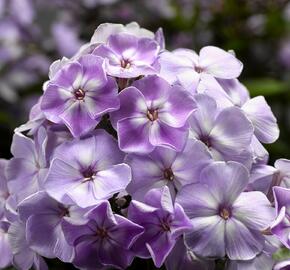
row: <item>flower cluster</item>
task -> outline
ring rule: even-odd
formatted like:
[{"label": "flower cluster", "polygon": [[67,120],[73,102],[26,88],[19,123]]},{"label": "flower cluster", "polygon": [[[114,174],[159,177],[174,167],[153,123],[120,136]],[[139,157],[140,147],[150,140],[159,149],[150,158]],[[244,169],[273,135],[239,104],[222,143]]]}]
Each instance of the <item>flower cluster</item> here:
[{"label": "flower cluster", "polygon": [[43,94],[31,111],[29,121],[15,130],[11,148],[13,159],[0,161],[0,268],[13,264],[18,269],[48,269],[44,258],[55,258],[71,263],[79,269],[126,269],[136,257],[153,260],[155,267],[165,266],[167,270],[188,269],[208,270],[215,269],[216,261],[228,270],[243,269],[259,270],[288,269],[290,260],[277,263],[271,257],[281,246],[290,249],[290,161],[285,159],[276,160],[275,167],[268,165],[268,153],[262,143],[270,144],[278,139],[279,131],[276,120],[264,97],[250,97],[247,89],[237,80],[244,66],[232,53],[213,46],[204,47],[197,53],[188,49],[166,50],[162,30],[153,33],[132,23],[125,26],[118,24],[102,24],[96,30],[90,42],[84,46],[70,59],[64,58],[53,63],[50,68],[49,79],[43,86]]}]

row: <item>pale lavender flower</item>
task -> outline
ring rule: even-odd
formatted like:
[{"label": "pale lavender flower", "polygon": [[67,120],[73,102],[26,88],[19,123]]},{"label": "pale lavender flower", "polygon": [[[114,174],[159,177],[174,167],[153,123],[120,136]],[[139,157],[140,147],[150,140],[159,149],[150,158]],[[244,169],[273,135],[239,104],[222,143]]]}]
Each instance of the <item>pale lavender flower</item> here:
[{"label": "pale lavender flower", "polygon": [[184,243],[184,241],[183,237],[180,237],[172,250],[165,261],[165,265],[167,270],[180,270],[178,269],[187,270],[214,270],[215,268],[215,264],[213,260],[206,260],[202,258],[198,258]]},{"label": "pale lavender flower", "polygon": [[3,219],[4,215],[5,206],[7,198],[9,197],[9,193],[7,183],[7,179],[5,174],[5,170],[7,165],[8,160],[0,159],[0,221]]},{"label": "pale lavender flower", "polygon": [[152,39],[146,38],[139,38],[133,35],[125,33],[119,33],[121,34],[111,35],[108,39],[107,44],[103,44],[97,47],[93,52],[93,54],[103,57],[105,60],[105,69],[108,74],[115,77],[122,78],[135,78],[139,76],[144,75],[157,74],[158,68],[155,64],[160,49],[158,43]]},{"label": "pale lavender flower", "polygon": [[110,205],[107,201],[103,201],[97,206],[88,212],[85,216],[88,220],[87,222],[79,223],[73,222],[66,217],[62,225],[67,241],[75,247],[75,259],[73,262],[76,266],[82,269],[99,269],[103,266],[111,267],[115,267],[118,269],[123,269],[130,265],[134,257],[134,253],[130,250],[132,245],[143,231],[142,227],[123,217],[112,212]]},{"label": "pale lavender flower", "polygon": [[126,189],[134,199],[143,201],[145,195],[150,189],[159,187],[168,186],[172,197],[174,198],[177,192],[185,185],[199,181],[199,175],[201,170],[212,161],[211,155],[203,144],[203,143],[189,139],[185,147],[181,152],[177,152],[171,149],[160,147],[156,147],[154,151],[147,155],[144,155],[132,153],[127,155],[126,159],[126,163],[129,164],[132,170],[132,180]]},{"label": "pale lavender flower", "polygon": [[73,247],[69,245],[65,239],[62,227],[62,223],[65,217],[69,219],[79,221],[84,220],[83,215],[88,210],[77,207],[73,203],[66,205],[60,203],[48,196],[46,192],[40,191],[30,196],[21,202],[18,206],[19,218],[26,223],[26,236],[29,246],[39,254],[47,258],[52,258],[57,257],[65,262],[71,262],[74,257],[74,252]]},{"label": "pale lavender flower", "polygon": [[177,194],[177,202],[182,205],[186,213],[191,219],[193,226],[193,231],[185,236],[185,240],[188,246],[198,255],[206,257],[223,257],[226,255],[232,260],[248,260],[252,259],[261,252],[264,246],[265,239],[261,231],[267,229],[274,217],[273,208],[264,194],[260,192],[243,192],[247,185],[249,180],[249,174],[246,168],[242,165],[236,162],[218,162],[209,165],[202,171],[200,177],[202,183],[187,185]]},{"label": "pale lavender flower", "polygon": [[0,249],[1,253],[0,260],[0,269],[2,269],[8,267],[12,262],[12,253],[9,241],[8,240],[8,230],[10,225],[9,222],[4,221],[0,221]]},{"label": "pale lavender flower", "polygon": [[237,161],[249,167],[250,167],[252,162],[251,157],[251,152],[249,147],[253,136],[253,128],[251,123],[240,109],[235,107],[226,108],[222,110],[218,109],[215,100],[208,96],[203,94],[196,94],[195,98],[197,106],[197,110],[192,114],[189,121],[190,125],[190,137],[202,141],[207,146],[215,160],[228,161]]},{"label": "pale lavender flower", "polygon": [[286,159],[277,159],[274,165],[275,167],[278,171],[278,175],[276,181],[272,184],[275,185],[280,185],[287,188],[290,188],[290,160]]},{"label": "pale lavender flower", "polygon": [[289,270],[290,264],[290,259],[286,259],[286,260],[279,262],[276,264],[275,265],[273,269],[274,270]]},{"label": "pale lavender flower", "polygon": [[68,199],[73,201],[81,207],[85,207],[97,204],[101,200],[110,198],[114,194],[125,189],[131,179],[131,171],[129,166],[123,163],[124,154],[118,149],[117,142],[108,134],[102,130],[97,130],[94,135],[81,139],[74,139],[73,141],[67,142],[59,146],[52,161],[45,183],[45,188],[49,195],[61,202],[65,203]]},{"label": "pale lavender flower", "polygon": [[123,90],[119,95],[121,106],[119,111],[111,113],[111,120],[114,128],[117,129],[120,149],[126,152],[131,152],[148,153],[154,150],[155,146],[164,146],[179,151],[184,147],[188,134],[188,126],[187,121],[192,112],[195,110],[195,102],[191,96],[179,86],[171,86],[163,79],[155,75],[153,75],[134,82],[132,86]]},{"label": "pale lavender flower", "polygon": [[271,232],[278,237],[279,240],[289,249],[290,249],[290,189],[287,189],[282,187],[274,186],[273,189],[274,197],[275,201],[276,213],[277,216],[275,220],[271,226]]},{"label": "pale lavender flower", "polygon": [[10,226],[8,230],[8,237],[9,243],[11,247],[13,256],[12,261],[13,266],[20,270],[29,270],[32,266],[37,270],[48,270],[47,265],[43,258],[31,249],[28,244],[26,238],[26,234],[25,223],[18,221],[14,221]]},{"label": "pale lavender flower", "polygon": [[141,28],[138,23],[134,22],[130,23],[126,25],[109,23],[104,23],[99,25],[95,31],[92,37],[90,43],[92,44],[97,43],[107,43],[108,40],[111,35],[122,33],[130,34],[139,38],[145,38],[154,39],[154,33],[144,28]]},{"label": "pale lavender flower", "polygon": [[168,187],[164,187],[159,189],[151,189],[145,196],[145,203],[140,202],[135,200],[131,201],[128,211],[128,218],[134,222],[144,227],[145,231],[132,246],[132,250],[136,253],[136,255],[142,258],[152,258],[156,267],[161,267],[167,257],[175,245],[179,237],[192,229],[192,224],[184,212],[182,207],[177,203],[173,204]]},{"label": "pale lavender flower", "polygon": [[70,130],[74,137],[78,137],[87,133],[95,127],[99,123],[101,116],[108,112],[115,110],[119,108],[119,101],[117,97],[117,86],[114,80],[106,76],[103,69],[103,60],[97,56],[91,55],[85,55],[78,60],[69,63],[60,69],[55,75],[52,80],[48,83],[42,98],[41,104],[41,108],[48,120],[57,123],[64,123]]},{"label": "pale lavender flower", "polygon": [[278,139],[279,135],[279,130],[276,119],[267,102],[263,96],[258,96],[251,99],[249,96],[248,90],[236,79],[229,80],[219,79],[218,81],[209,78],[201,83],[200,91],[214,98],[220,107],[224,108],[233,106],[240,107],[245,114],[254,126],[254,133],[258,140],[264,143],[273,143]]},{"label": "pale lavender flower", "polygon": [[9,160],[6,168],[6,172],[8,183],[9,192],[14,195],[17,201],[19,202],[28,196],[43,188],[43,184],[49,164],[49,158],[50,154],[53,150],[48,144],[48,137],[44,128],[40,128],[35,135],[34,140],[25,136],[20,133],[14,133],[11,149],[13,156],[12,160]]},{"label": "pale lavender flower", "polygon": [[212,77],[216,78],[229,79],[237,78],[241,73],[243,66],[241,62],[232,54],[214,46],[207,46],[202,48],[198,55],[194,51],[187,49],[178,49],[171,52],[167,51],[162,53],[160,56],[160,61],[161,67],[160,74],[171,83],[179,83],[189,91],[195,93],[201,80],[207,80],[207,77]]}]

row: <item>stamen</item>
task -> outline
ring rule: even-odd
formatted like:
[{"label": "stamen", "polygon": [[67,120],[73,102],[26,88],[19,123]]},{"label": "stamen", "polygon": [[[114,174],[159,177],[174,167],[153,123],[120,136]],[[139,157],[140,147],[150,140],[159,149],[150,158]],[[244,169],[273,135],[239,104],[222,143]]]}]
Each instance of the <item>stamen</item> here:
[{"label": "stamen", "polygon": [[74,94],[76,99],[79,100],[83,100],[85,96],[85,91],[81,89],[79,89],[75,91]]},{"label": "stamen", "polygon": [[158,119],[158,110],[154,109],[156,110],[152,109],[154,110],[150,109],[152,110],[148,110],[147,113],[147,118],[151,121],[153,122],[154,121]]},{"label": "stamen", "polygon": [[173,181],[174,179],[174,175],[171,168],[168,168],[164,170],[164,178],[170,181]]},{"label": "stamen", "polygon": [[224,208],[220,211],[220,216],[224,219],[226,220],[229,219],[230,215],[230,211],[228,209]]},{"label": "stamen", "polygon": [[129,69],[131,66],[131,62],[127,59],[122,59],[121,62],[121,67],[125,69]]},{"label": "stamen", "polygon": [[96,235],[103,239],[107,237],[108,237],[108,233],[107,233],[106,229],[102,228],[99,228],[96,233]]},{"label": "stamen", "polygon": [[194,68],[197,73],[202,73],[203,72],[203,68],[199,66],[195,66],[195,68]]}]

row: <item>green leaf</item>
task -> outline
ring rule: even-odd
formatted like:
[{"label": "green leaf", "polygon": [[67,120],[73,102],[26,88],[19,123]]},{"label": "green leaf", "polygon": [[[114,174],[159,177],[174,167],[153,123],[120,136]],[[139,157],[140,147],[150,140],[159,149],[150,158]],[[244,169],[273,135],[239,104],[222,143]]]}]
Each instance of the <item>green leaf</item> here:
[{"label": "green leaf", "polygon": [[273,255],[273,259],[276,261],[283,261],[290,258],[290,250],[286,248],[282,248],[280,249],[275,253]]},{"label": "green leaf", "polygon": [[247,80],[243,82],[248,89],[249,89],[251,96],[256,96],[260,95],[269,96],[276,95],[289,91],[290,89],[289,85],[287,83],[273,79],[265,78],[258,78],[260,79],[255,79]]}]

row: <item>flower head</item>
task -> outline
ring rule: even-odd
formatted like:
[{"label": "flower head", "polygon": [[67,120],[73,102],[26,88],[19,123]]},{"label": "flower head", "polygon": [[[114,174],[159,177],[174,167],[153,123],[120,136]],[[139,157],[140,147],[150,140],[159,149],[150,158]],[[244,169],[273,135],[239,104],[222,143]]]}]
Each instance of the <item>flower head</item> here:
[{"label": "flower head", "polygon": [[263,250],[265,240],[261,231],[267,228],[273,219],[273,210],[270,203],[264,194],[260,192],[243,192],[248,183],[249,177],[247,169],[241,164],[234,162],[216,162],[206,167],[201,173],[200,178],[202,183],[187,185],[178,193],[177,202],[182,205],[186,213],[191,219],[193,226],[193,231],[185,236],[186,243],[197,255],[213,257],[223,257],[226,255],[232,260],[250,260]]},{"label": "flower head", "polygon": [[191,96],[180,87],[176,86],[171,86],[163,79],[157,76],[153,75],[134,82],[132,86],[125,89],[119,94],[121,106],[119,111],[111,113],[111,120],[113,125],[117,130],[119,137],[119,143],[120,149],[126,152],[132,152],[149,153],[157,146],[164,146],[179,151],[183,148],[186,142],[188,131],[187,121],[192,112],[195,110],[195,103]]},{"label": "flower head", "polygon": [[75,258],[73,263],[78,267],[82,268],[91,269],[101,268],[103,266],[115,267],[118,269],[123,269],[130,265],[133,259],[134,253],[130,249],[132,245],[143,231],[142,227],[119,215],[113,214],[110,205],[107,201],[103,201],[99,205],[95,207],[86,214],[88,221],[82,224],[78,224],[71,222],[67,217],[63,224],[63,229],[68,242],[75,247]]},{"label": "flower head", "polygon": [[275,220],[271,226],[271,230],[274,235],[276,235],[285,246],[290,249],[290,189],[287,189],[282,187],[274,186],[273,189],[274,197],[275,201],[276,213],[277,216]]},{"label": "flower head", "polygon": [[115,110],[119,108],[119,101],[117,97],[117,86],[114,80],[106,76],[103,67],[103,60],[99,57],[92,55],[85,55],[76,60],[68,63],[59,69],[53,78],[48,83],[41,102],[41,109],[49,120],[55,123],[64,123],[76,138],[87,133],[94,128],[99,123],[101,116],[108,112]]},{"label": "flower head", "polygon": [[156,74],[158,70],[157,69],[156,64],[157,56],[159,51],[159,47],[156,41],[148,38],[140,38],[130,34],[124,33],[120,33],[115,35],[111,35],[108,39],[107,44],[103,44],[97,47],[93,52],[93,54],[103,57],[105,59],[105,63],[106,71],[109,75],[120,78],[135,78],[142,75]]},{"label": "flower head", "polygon": [[160,267],[162,265],[178,239],[182,234],[191,230],[193,226],[181,207],[178,203],[173,204],[168,187],[165,187],[160,189],[153,189],[148,192],[145,197],[145,203],[133,200],[129,207],[128,214],[128,218],[134,222],[144,227],[145,231],[135,243],[132,248],[136,254],[142,258],[147,258],[152,257],[153,260],[156,267]]},{"label": "flower head", "polygon": [[101,200],[110,198],[114,194],[125,189],[131,179],[131,174],[130,167],[123,163],[123,153],[118,149],[117,142],[109,135],[104,131],[97,131],[94,135],[81,139],[76,139],[70,142],[67,142],[59,146],[52,161],[45,183],[45,188],[49,195],[61,202],[65,203],[72,200],[81,207],[85,207],[97,204]]}]

